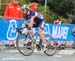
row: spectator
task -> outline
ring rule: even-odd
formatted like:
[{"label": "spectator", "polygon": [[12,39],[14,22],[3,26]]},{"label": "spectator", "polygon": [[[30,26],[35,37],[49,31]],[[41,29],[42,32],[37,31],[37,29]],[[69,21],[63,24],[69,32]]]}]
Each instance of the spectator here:
[{"label": "spectator", "polygon": [[[20,9],[20,5],[18,4],[19,2],[19,0],[12,0],[12,2],[6,6],[6,8],[4,14],[4,20],[10,20],[14,18],[17,20],[21,20],[22,18],[22,11]],[[11,43],[5,45],[6,47],[10,47],[14,46],[13,40]]]},{"label": "spectator", "polygon": [[[59,18],[57,18],[54,22],[54,24],[61,24],[61,22]],[[58,41],[55,42],[56,46],[60,46],[62,44]]]},{"label": "spectator", "polygon": [[18,20],[22,19],[22,10],[21,12],[20,7],[18,3],[19,3],[19,0],[12,0],[12,2],[8,5],[7,6],[4,13],[4,18],[5,20],[9,20],[13,18],[17,19]]},{"label": "spectator", "polygon": [[54,21],[54,24],[61,24],[61,23],[60,19],[56,19],[58,20]]},{"label": "spectator", "polygon": [[37,7],[39,4],[35,2],[32,2],[30,5],[30,10],[32,11],[36,11],[37,9]]}]

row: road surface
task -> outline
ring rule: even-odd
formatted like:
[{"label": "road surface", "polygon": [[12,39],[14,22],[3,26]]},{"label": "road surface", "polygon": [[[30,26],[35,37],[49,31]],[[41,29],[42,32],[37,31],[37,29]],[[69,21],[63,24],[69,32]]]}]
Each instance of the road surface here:
[{"label": "road surface", "polygon": [[70,48],[71,49],[59,50],[58,50],[56,54],[53,56],[49,56],[45,55],[41,50],[41,52],[37,51],[33,51],[35,52],[30,56],[24,56],[19,53],[17,49],[0,49],[0,61],[75,61],[75,50]]}]

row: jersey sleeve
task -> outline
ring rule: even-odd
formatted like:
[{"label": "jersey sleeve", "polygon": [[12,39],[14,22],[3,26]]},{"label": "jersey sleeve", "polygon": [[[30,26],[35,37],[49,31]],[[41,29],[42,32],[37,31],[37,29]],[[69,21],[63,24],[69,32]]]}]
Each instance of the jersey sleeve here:
[{"label": "jersey sleeve", "polygon": [[37,16],[37,12],[32,12],[31,15],[33,16]]}]

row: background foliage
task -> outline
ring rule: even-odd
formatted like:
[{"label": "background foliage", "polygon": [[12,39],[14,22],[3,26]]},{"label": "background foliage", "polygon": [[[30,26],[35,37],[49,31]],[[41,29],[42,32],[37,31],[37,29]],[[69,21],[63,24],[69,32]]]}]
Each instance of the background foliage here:
[{"label": "background foliage", "polygon": [[[49,2],[47,2],[47,6],[46,10],[47,10],[45,13],[45,6],[44,8],[45,2],[45,0],[20,0],[19,4],[22,6],[24,4],[30,4],[31,2],[35,2],[39,3],[38,11],[42,13],[45,17],[47,22],[54,23],[52,22],[58,18],[60,18],[63,24],[64,23],[71,23],[71,20],[74,15],[75,17],[75,0],[46,0]],[[10,0],[3,0],[1,1],[2,3],[0,11],[0,15],[3,16],[5,8],[7,4],[3,4],[5,3],[9,3],[12,1]]]}]

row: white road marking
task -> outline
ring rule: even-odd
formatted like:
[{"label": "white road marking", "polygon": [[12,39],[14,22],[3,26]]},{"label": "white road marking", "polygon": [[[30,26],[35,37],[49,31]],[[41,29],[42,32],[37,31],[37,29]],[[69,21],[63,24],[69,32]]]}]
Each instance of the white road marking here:
[{"label": "white road marking", "polygon": [[24,60],[24,58],[2,58],[2,60]]},{"label": "white road marking", "polygon": [[9,50],[5,52],[12,52],[10,53],[17,52],[18,52],[18,50]]},{"label": "white road marking", "polygon": [[58,58],[63,56],[61,55],[55,55],[51,57],[58,57]]},{"label": "white road marking", "polygon": [[57,54],[62,54],[69,55],[73,55],[75,52],[74,50],[62,50]]}]

